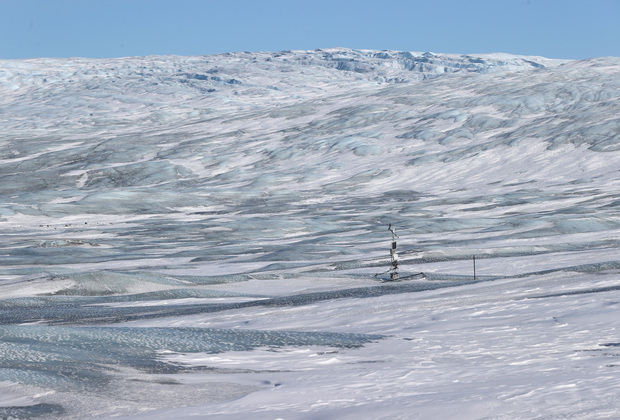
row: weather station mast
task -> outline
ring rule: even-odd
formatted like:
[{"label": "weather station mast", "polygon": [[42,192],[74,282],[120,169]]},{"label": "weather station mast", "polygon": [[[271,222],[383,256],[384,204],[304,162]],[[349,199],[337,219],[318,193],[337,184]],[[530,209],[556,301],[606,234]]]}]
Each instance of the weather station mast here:
[{"label": "weather station mast", "polygon": [[390,252],[391,260],[391,267],[389,271],[390,275],[390,280],[399,280],[398,265],[398,255],[396,250],[397,246],[396,238],[398,237],[390,222],[388,229],[392,235],[392,240]]},{"label": "weather station mast", "polygon": [[[392,238],[390,250],[390,258],[391,260],[390,269],[386,272],[389,273],[389,279],[381,280],[386,282],[395,281],[399,281],[408,279],[421,278],[426,278],[426,276],[423,272],[413,273],[405,273],[405,275],[401,277],[398,270],[398,260],[397,245],[396,238],[399,238],[390,222],[388,226],[388,231],[392,233]],[[374,277],[383,276],[387,273],[385,272],[374,275],[376,276]]]}]

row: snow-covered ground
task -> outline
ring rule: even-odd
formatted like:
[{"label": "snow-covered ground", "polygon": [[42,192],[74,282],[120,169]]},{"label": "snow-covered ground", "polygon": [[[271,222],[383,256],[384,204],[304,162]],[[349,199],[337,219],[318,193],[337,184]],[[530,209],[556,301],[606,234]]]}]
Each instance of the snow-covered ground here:
[{"label": "snow-covered ground", "polygon": [[[390,51],[323,50],[225,54],[205,57],[141,57],[117,59],[45,59],[0,61],[0,417],[33,418],[461,418],[620,418],[620,335],[617,318],[620,307],[620,58],[571,61],[497,54],[464,56]],[[389,264],[390,222],[398,230],[401,276],[424,271],[426,278],[382,283]]]}]

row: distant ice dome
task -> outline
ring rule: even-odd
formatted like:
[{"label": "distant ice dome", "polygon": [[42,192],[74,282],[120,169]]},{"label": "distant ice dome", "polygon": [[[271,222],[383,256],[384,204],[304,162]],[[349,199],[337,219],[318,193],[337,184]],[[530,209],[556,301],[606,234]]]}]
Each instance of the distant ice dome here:
[{"label": "distant ice dome", "polygon": [[229,108],[244,104],[248,106],[270,106],[290,104],[301,99],[311,99],[326,93],[335,94],[354,88],[364,88],[385,84],[404,83],[457,73],[487,73],[502,70],[516,70],[537,69],[561,64],[562,60],[551,60],[538,57],[523,57],[504,54],[478,55],[456,55],[412,52],[361,50],[334,48],[314,51],[250,52],[231,53],[208,56],[156,56],[109,59],[61,59],[45,58],[25,60],[0,60],[0,122],[5,130],[105,127],[111,124],[150,124],[154,121],[167,121],[203,116],[215,109]]}]

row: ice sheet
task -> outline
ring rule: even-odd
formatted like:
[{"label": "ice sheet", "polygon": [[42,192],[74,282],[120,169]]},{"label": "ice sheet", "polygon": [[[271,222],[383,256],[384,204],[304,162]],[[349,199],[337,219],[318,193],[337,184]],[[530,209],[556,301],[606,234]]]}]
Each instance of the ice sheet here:
[{"label": "ice sheet", "polygon": [[[620,62],[613,57],[572,62],[501,54],[474,56],[388,51],[333,49],[328,50],[225,54],[205,57],[139,57],[119,59],[44,59],[0,61],[0,374],[0,417],[61,418],[472,418],[619,417],[617,313],[620,289],[618,249],[620,238],[619,190]],[[395,283],[382,282],[390,265],[388,222],[397,228],[401,275],[424,272],[426,276]]]}]

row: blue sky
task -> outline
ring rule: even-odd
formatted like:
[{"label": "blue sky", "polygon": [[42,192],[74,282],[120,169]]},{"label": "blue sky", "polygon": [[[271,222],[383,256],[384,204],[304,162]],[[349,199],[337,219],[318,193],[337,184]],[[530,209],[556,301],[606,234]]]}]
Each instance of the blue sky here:
[{"label": "blue sky", "polygon": [[579,59],[602,56],[620,56],[620,0],[311,0],[149,0],[0,0],[0,59],[43,57],[112,57],[171,54],[182,55],[199,55],[239,51],[278,51],[288,49],[309,49],[339,47],[417,51],[430,51],[438,53],[481,53],[500,52],[561,58]]}]

